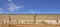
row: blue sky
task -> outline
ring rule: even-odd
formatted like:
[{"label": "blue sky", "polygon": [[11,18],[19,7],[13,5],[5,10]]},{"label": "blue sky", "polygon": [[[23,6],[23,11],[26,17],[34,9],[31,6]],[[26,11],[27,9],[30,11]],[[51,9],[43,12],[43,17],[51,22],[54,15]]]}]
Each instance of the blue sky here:
[{"label": "blue sky", "polygon": [[0,14],[60,14],[60,0],[0,0]]}]

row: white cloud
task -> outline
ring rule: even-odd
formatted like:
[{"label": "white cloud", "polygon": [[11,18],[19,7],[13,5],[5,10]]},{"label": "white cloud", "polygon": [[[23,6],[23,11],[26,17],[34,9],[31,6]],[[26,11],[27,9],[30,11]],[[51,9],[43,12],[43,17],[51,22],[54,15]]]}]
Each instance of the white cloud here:
[{"label": "white cloud", "polygon": [[7,0],[10,1],[12,0]]},{"label": "white cloud", "polygon": [[0,10],[3,10],[1,7]]},{"label": "white cloud", "polygon": [[11,3],[9,4],[15,4],[11,1],[13,0],[7,0]]},{"label": "white cloud", "polygon": [[35,11],[30,9],[28,11],[31,13],[35,14]]},{"label": "white cloud", "polygon": [[2,13],[3,9],[1,7],[0,10],[0,14],[3,14],[3,11]]},{"label": "white cloud", "polygon": [[3,14],[2,10],[1,12],[0,10],[0,14]]},{"label": "white cloud", "polygon": [[12,12],[19,9],[23,8],[25,6],[18,6],[13,4],[9,4],[9,8],[8,9]]},{"label": "white cloud", "polygon": [[11,0],[7,0],[12,4],[8,4],[9,8],[8,8],[11,12],[15,12],[13,11],[23,8],[25,6],[21,6],[15,5]]}]

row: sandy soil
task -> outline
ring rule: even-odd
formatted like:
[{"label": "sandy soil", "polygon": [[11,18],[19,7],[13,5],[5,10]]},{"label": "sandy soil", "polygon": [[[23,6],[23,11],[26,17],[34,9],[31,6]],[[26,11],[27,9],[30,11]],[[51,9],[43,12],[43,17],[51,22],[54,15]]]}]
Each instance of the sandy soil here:
[{"label": "sandy soil", "polygon": [[44,24],[10,24],[12,25],[7,24],[1,25],[0,23],[0,27],[60,27],[60,25],[56,25]]}]

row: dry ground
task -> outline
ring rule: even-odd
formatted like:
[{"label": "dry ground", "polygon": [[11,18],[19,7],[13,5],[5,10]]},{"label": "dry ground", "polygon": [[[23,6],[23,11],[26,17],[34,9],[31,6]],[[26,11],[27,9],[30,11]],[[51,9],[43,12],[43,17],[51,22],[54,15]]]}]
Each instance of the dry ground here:
[{"label": "dry ground", "polygon": [[3,24],[2,26],[0,23],[0,27],[60,27],[60,25],[56,25],[44,24],[10,24],[12,25],[7,24]]}]

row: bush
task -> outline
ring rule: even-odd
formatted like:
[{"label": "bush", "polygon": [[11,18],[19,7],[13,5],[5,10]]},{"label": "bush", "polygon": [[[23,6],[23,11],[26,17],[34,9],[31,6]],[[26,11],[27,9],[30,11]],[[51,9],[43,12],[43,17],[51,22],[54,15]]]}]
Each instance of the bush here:
[{"label": "bush", "polygon": [[48,24],[44,21],[40,21],[42,22],[39,22],[39,24]]}]

